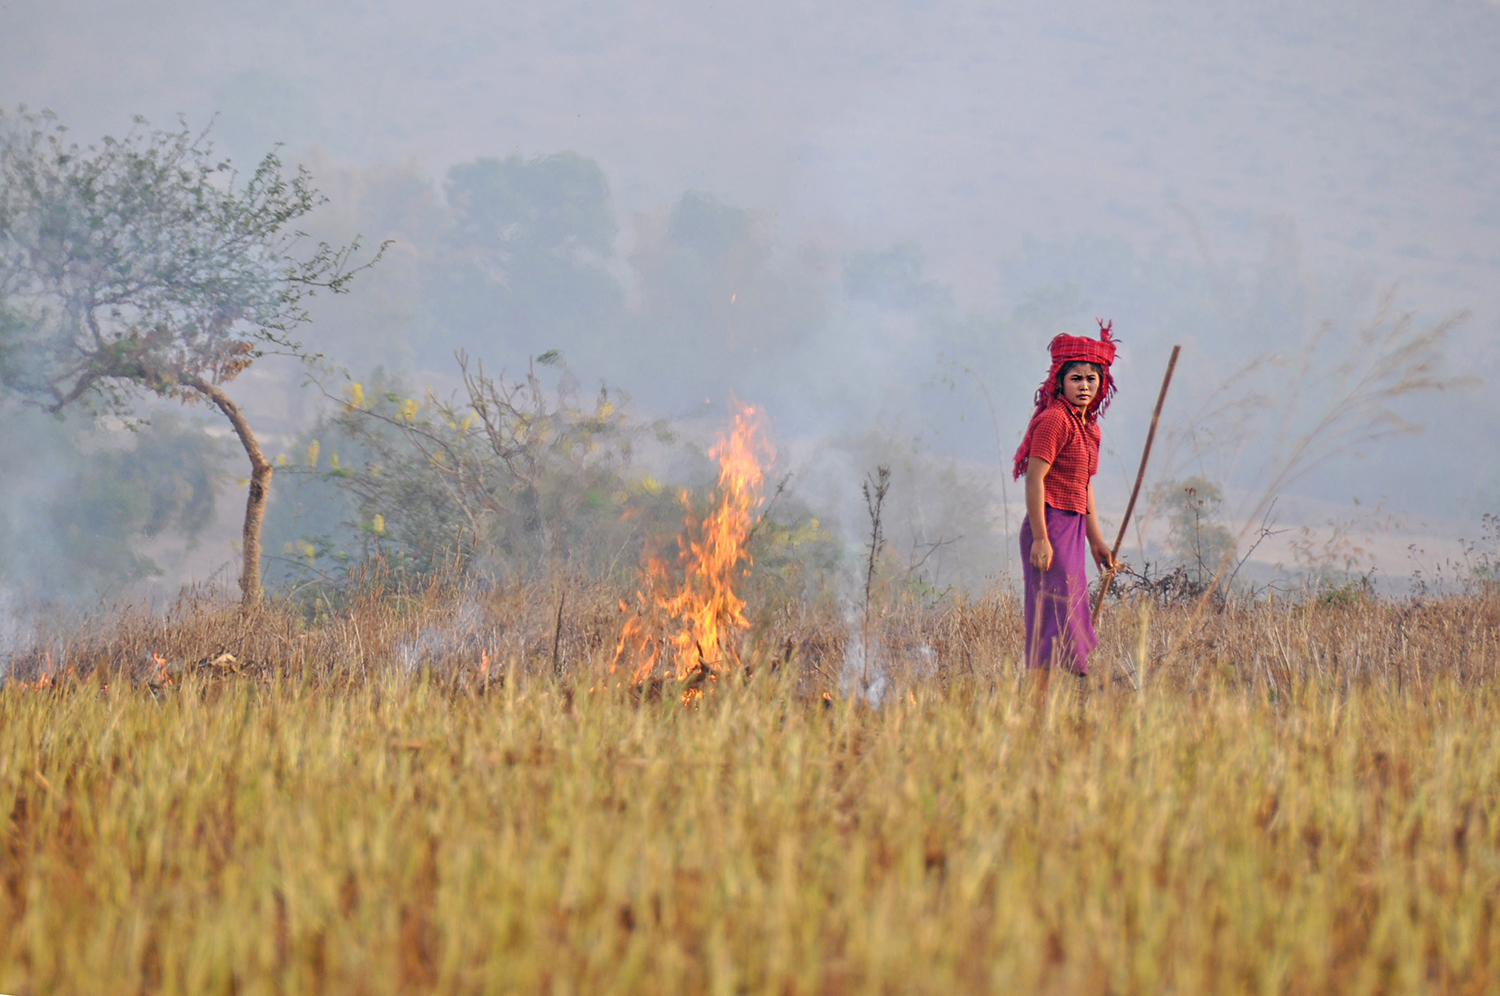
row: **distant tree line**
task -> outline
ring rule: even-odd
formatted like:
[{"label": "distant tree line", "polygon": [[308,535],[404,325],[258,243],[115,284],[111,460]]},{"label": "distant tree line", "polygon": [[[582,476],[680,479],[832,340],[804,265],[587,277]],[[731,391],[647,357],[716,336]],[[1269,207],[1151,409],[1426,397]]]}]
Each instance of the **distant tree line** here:
[{"label": "distant tree line", "polygon": [[[1225,343],[1296,346],[1322,307],[1360,312],[1359,287],[1318,304],[1287,224],[1273,225],[1264,260],[1241,268],[1137,251],[1119,239],[1025,240],[996,275],[1002,307],[965,314],[912,242],[835,253],[784,228],[775,216],[695,190],[622,226],[603,168],[578,152],[477,159],[450,167],[439,182],[406,167],[319,168],[333,202],[273,150],[244,175],[215,154],[207,134],[138,125],[124,137],[79,147],[49,114],[0,114],[0,409],[19,430],[5,445],[20,470],[0,485],[0,533],[22,538],[10,550],[47,550],[55,586],[107,590],[158,570],[146,551],[173,535],[190,544],[213,518],[215,495],[236,478],[247,486],[238,575],[245,599],[259,597],[263,566],[275,584],[329,584],[371,557],[415,577],[455,560],[499,576],[559,570],[609,573],[679,516],[675,485],[700,486],[712,476],[689,442],[737,396],[769,407],[783,436],[825,440],[819,480],[798,482],[819,516],[786,497],[781,524],[762,535],[825,562],[860,510],[839,507],[837,494],[877,464],[891,467],[890,545],[906,573],[938,587],[1005,571],[1015,523],[994,502],[994,474],[1023,423],[1045,338],[1090,316],[1097,298],[1152,322],[1155,341],[1220,328]],[[1223,468],[1170,466],[1157,496],[1167,535],[1152,553],[1202,581],[1236,547],[1223,498],[1232,463]],[[268,437],[251,424],[231,385],[253,362],[276,353],[311,362],[310,417],[285,421]],[[1228,452],[1210,417],[1195,424],[1196,453]],[[220,432],[162,413],[177,404],[222,420]],[[1424,363],[1429,341],[1410,335],[1401,348]],[[1147,355],[1151,336],[1131,334],[1131,357]],[[1110,419],[1127,419],[1133,396],[1127,387]]]}]

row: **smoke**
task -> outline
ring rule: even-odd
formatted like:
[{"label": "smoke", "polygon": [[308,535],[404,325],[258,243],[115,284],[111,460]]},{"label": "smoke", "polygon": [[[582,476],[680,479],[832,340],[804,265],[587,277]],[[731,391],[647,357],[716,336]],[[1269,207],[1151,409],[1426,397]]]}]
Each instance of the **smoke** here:
[{"label": "smoke", "polygon": [[846,622],[849,626],[845,654],[839,673],[839,691],[842,696],[862,698],[871,708],[879,708],[892,685],[881,658],[866,645],[857,612],[852,620],[846,616]]},{"label": "smoke", "polygon": [[838,686],[841,696],[859,698],[872,708],[879,708],[888,694],[895,690],[898,678],[903,682],[918,683],[934,678],[937,673],[937,657],[935,649],[927,643],[895,644],[896,654],[891,653],[893,645],[887,642],[879,625],[871,626],[867,643],[863,610],[852,601],[845,600],[842,614],[846,632],[845,651],[839,670]]},{"label": "smoke", "polygon": [[[1162,454],[1150,480],[1204,476],[1231,498],[1255,487],[1256,470],[1231,457],[1263,447],[1271,430],[1233,441],[1205,436],[1202,420],[1228,375],[1258,356],[1292,358],[1326,320],[1357,331],[1386,286],[1428,323],[1468,307],[1477,317],[1454,335],[1449,353],[1487,378],[1500,340],[1494,235],[1500,208],[1495,172],[1500,23],[1492,7],[1388,4],[1226,11],[1162,0],[1146,16],[1087,0],[1035,8],[763,5],[745,19],[705,6],[653,0],[608,10],[551,4],[547,13],[464,3],[435,13],[403,2],[356,22],[287,5],[146,12],[28,10],[0,40],[0,91],[62,112],[79,135],[123,130],[134,113],[210,121],[235,159],[250,163],[280,140],[309,165],[329,200],[312,233],[331,241],[396,239],[382,267],[346,298],[318,302],[308,344],[360,380],[381,364],[412,390],[455,388],[455,348],[515,373],[556,349],[589,392],[601,381],[629,393],[636,420],[668,419],[681,439],[709,436],[733,397],[765,407],[793,478],[793,496],[853,550],[859,537],[858,480],[877,462],[893,466],[890,571],[940,590],[1013,577],[1020,492],[1003,477],[1054,334],[1113,317],[1122,339],[1120,399],[1107,417],[1099,499],[1106,518],[1122,508],[1162,362],[1173,341],[1187,346],[1162,437],[1195,441]],[[1294,485],[1308,503],[1386,502],[1422,517],[1432,535],[1460,530],[1500,500],[1492,425],[1500,420],[1495,391],[1406,398],[1394,410],[1429,429],[1422,443],[1396,436],[1331,454]],[[103,557],[106,516],[82,516],[81,546],[51,510],[76,490],[78,463],[27,448],[0,494],[0,512],[14,541],[4,578],[99,593],[142,582],[149,515],[110,525],[134,557]],[[294,370],[259,367],[232,386],[273,450],[294,454],[322,404]],[[270,533],[289,543],[297,533],[273,483]],[[359,524],[330,503],[319,531],[357,536]],[[1408,471],[1417,457],[1449,469],[1442,489]],[[231,526],[213,531],[214,565],[230,559]],[[1256,384],[1273,412],[1290,377]],[[668,484],[671,458],[636,469]]]},{"label": "smoke", "polygon": [[483,630],[483,613],[473,593],[469,591],[453,610],[452,618],[442,622],[422,626],[408,637],[394,644],[395,657],[405,674],[414,675],[421,667],[440,668],[450,666],[456,659],[463,658],[470,662],[478,662],[484,654],[494,651],[496,633]]},{"label": "smoke", "polygon": [[33,646],[35,642],[35,627],[16,593],[7,587],[0,587],[0,684],[10,676],[12,663],[16,655]]},{"label": "smoke", "polygon": [[215,520],[217,494],[223,483],[224,446],[199,425],[168,413],[158,413],[148,422],[129,427],[99,423],[87,417],[56,418],[0,398],[0,413],[8,427],[0,437],[0,458],[8,472],[0,476],[0,584],[32,604],[76,607],[140,591],[139,584],[163,577],[176,585],[187,579],[180,567]]}]

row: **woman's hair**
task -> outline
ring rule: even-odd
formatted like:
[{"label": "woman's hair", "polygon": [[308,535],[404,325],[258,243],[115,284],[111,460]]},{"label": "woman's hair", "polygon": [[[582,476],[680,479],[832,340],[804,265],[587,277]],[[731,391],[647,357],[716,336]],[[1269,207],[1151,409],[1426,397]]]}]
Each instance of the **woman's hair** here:
[{"label": "woman's hair", "polygon": [[1103,368],[1098,364],[1092,362],[1080,360],[1074,360],[1063,364],[1056,375],[1053,387],[1054,396],[1060,395],[1062,391],[1064,382],[1068,374],[1076,367],[1089,367],[1099,376],[1102,386],[1105,376]]}]

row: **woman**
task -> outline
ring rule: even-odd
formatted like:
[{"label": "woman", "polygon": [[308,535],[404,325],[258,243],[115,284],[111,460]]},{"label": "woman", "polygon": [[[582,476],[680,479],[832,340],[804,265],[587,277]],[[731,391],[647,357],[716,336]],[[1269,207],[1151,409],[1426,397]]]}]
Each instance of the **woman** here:
[{"label": "woman", "polygon": [[1117,352],[1111,324],[1100,322],[1100,339],[1060,334],[1050,342],[1051,370],[1035,396],[1036,407],[1014,461],[1014,477],[1026,476],[1027,517],[1020,534],[1025,596],[1026,657],[1028,668],[1062,667],[1081,676],[1087,675],[1088,654],[1098,644],[1090,617],[1084,554],[1086,544],[1101,571],[1113,567],[1113,557],[1097,523],[1092,479],[1098,468],[1100,437],[1098,418],[1116,390],[1109,370]]}]

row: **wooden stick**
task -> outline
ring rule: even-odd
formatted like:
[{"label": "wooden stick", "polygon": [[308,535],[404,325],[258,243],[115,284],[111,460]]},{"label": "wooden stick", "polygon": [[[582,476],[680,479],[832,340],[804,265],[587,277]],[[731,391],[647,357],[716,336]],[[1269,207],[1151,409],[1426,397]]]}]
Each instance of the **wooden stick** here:
[{"label": "wooden stick", "polygon": [[[1181,349],[1181,345],[1174,345],[1168,363],[1156,403],[1135,481],[1112,552],[1112,562],[1118,557],[1142,484],[1164,402]],[[1112,566],[1103,576],[1098,599],[1092,612],[1092,621],[1096,626],[1116,569]]]}]

